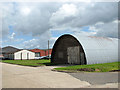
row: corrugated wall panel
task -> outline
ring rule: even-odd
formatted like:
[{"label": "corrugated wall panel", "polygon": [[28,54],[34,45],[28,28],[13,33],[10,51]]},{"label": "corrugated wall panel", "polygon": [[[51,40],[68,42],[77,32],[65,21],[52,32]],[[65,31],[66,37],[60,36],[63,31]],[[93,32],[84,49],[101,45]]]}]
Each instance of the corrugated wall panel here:
[{"label": "corrugated wall panel", "polygon": [[72,35],[75,37],[77,37],[75,38],[79,41],[83,48],[86,56],[87,62],[87,64],[104,63],[111,62],[117,62],[118,60],[118,39],[114,38],[109,38],[95,37],[91,37],[87,36],[89,37],[78,36]]}]

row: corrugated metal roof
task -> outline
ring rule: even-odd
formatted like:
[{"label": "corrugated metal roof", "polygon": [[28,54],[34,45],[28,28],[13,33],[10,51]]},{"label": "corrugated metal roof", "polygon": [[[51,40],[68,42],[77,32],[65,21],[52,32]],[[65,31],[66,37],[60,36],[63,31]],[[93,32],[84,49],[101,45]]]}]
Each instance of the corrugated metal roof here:
[{"label": "corrugated metal roof", "polygon": [[8,46],[3,48],[2,49],[2,53],[13,53],[19,51],[20,49],[10,46]]},{"label": "corrugated metal roof", "polygon": [[79,41],[83,48],[86,56],[87,64],[101,63],[114,62],[118,61],[118,39],[116,38],[106,38],[102,37],[86,36],[87,37],[83,36],[77,36],[73,35],[73,37],[74,37]]}]

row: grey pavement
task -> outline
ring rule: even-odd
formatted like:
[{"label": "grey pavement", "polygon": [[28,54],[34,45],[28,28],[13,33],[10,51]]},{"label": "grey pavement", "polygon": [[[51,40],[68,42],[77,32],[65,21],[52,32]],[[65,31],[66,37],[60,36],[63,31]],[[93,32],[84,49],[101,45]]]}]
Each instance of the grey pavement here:
[{"label": "grey pavement", "polygon": [[77,79],[66,73],[56,72],[50,70],[55,67],[48,67],[44,66],[42,67],[34,67],[22,66],[9,64],[1,63],[0,64],[2,64],[2,88],[78,88],[87,87],[91,85],[88,82],[79,80],[80,79]]},{"label": "grey pavement", "polygon": [[[60,72],[52,71],[50,70],[56,67],[61,67],[59,66],[50,66],[36,67],[32,67],[16,65],[3,63],[0,63],[1,66],[2,64],[2,88],[94,88],[92,87],[99,88],[118,88],[118,82],[117,84],[115,80],[114,82],[116,83],[110,82],[103,85],[100,84],[102,83],[98,83],[98,82],[93,85],[89,84],[92,82],[89,83],[89,78],[91,78],[91,81],[97,80],[94,76],[96,77],[95,75],[100,76],[103,74],[96,74],[92,77],[90,76],[93,74],[88,74],[76,73],[78,74],[72,73],[71,74]],[[114,74],[113,77],[109,76],[106,74],[103,75],[108,77],[111,78],[111,77],[117,80],[116,76],[114,77]],[[77,78],[80,77],[82,78]],[[1,82],[1,77],[0,80]],[[102,80],[101,81],[103,84]]]},{"label": "grey pavement", "polygon": [[87,73],[69,73],[70,75],[80,80],[89,82],[89,83],[93,85],[97,85],[100,84],[100,85],[108,83],[118,83],[118,72],[110,72],[96,73],[91,73],[87,72],[89,73],[85,72]]}]

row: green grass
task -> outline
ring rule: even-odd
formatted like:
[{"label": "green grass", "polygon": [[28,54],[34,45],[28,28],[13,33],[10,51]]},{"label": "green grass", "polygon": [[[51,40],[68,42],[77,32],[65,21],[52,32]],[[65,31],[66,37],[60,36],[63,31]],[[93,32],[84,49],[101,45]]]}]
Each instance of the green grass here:
[{"label": "green grass", "polygon": [[[112,70],[120,70],[120,62],[112,62],[114,63],[109,63],[99,64],[85,65],[76,65],[64,67],[56,68],[53,69],[58,71],[73,72],[82,72],[77,70],[84,69],[90,69],[91,70],[92,69],[94,71],[90,71],[88,70],[84,72],[108,72]],[[50,60],[2,60],[3,63],[8,63],[13,64],[26,66],[30,66],[34,67],[46,65],[46,66],[57,65],[55,63],[51,63]]]},{"label": "green grass", "polygon": [[64,67],[56,68],[54,68],[54,70],[61,71],[74,72],[76,71],[77,73],[79,69],[91,69],[94,71],[85,71],[88,72],[108,72],[112,70],[119,70],[120,68],[120,62],[115,62],[111,63],[98,64],[84,65],[77,65]]},{"label": "green grass", "polygon": [[50,63],[50,60],[2,60],[3,63],[7,63],[20,65],[27,66],[33,66],[34,67],[46,65],[52,65],[54,64]]}]

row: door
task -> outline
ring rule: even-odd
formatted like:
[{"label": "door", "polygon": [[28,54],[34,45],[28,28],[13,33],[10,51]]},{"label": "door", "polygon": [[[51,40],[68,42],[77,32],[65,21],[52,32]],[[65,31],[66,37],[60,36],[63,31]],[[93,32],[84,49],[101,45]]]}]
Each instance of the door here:
[{"label": "door", "polygon": [[29,53],[27,53],[27,61],[29,58]]},{"label": "door", "polygon": [[83,57],[85,57],[83,52],[80,52],[80,64],[83,65],[85,64],[85,58]]},{"label": "door", "polygon": [[71,64],[80,64],[80,51],[79,53],[80,47],[78,46],[74,46],[76,47],[68,47],[67,49],[68,63]]}]

